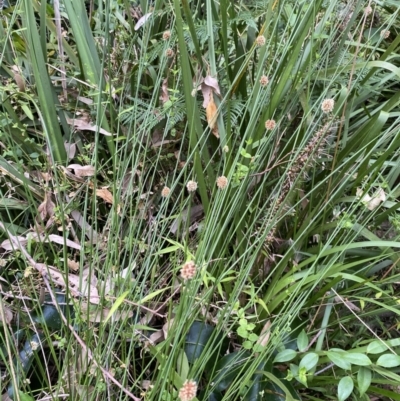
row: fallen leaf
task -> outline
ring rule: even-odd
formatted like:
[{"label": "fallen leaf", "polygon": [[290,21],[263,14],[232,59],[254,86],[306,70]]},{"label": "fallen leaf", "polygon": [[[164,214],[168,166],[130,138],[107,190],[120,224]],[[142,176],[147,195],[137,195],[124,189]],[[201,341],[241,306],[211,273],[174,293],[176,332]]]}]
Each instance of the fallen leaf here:
[{"label": "fallen leaf", "polygon": [[154,332],[149,336],[149,340],[152,345],[155,345],[160,342],[164,340],[165,339],[164,335],[163,330],[159,330],[155,332]]},{"label": "fallen leaf", "polygon": [[75,272],[77,272],[79,269],[79,263],[72,260],[68,258],[67,261],[68,268],[74,271]]},{"label": "fallen leaf", "polygon": [[151,12],[142,16],[137,22],[134,28],[135,32],[136,31],[141,28],[144,24],[149,18],[152,14]]},{"label": "fallen leaf", "polygon": [[207,121],[210,128],[213,129],[215,125],[217,116],[217,107],[214,101],[212,92],[210,92],[210,99],[207,105],[206,110]]},{"label": "fallen leaf", "polygon": [[[0,244],[0,248],[2,248],[6,251],[13,251],[17,250],[16,245],[13,244],[15,243],[9,240],[5,240]],[[28,242],[28,240],[23,236],[17,236],[13,238],[15,238],[15,242],[16,240],[20,246],[25,246]]]},{"label": "fallen leaf", "polygon": [[96,189],[96,195],[100,197],[108,203],[113,204],[113,196],[111,192],[106,188]]},{"label": "fallen leaf", "polygon": [[112,134],[104,129],[95,124],[88,123],[86,120],[82,119],[71,119],[67,118],[67,123],[74,126],[75,129],[81,131],[85,130],[87,131],[98,132],[106,136],[111,136]]},{"label": "fallen leaf", "polygon": [[174,318],[173,318],[169,320],[163,325],[162,329],[164,336],[165,339],[167,339],[169,331],[172,327],[173,326]]},{"label": "fallen leaf", "polygon": [[[101,323],[106,319],[109,314],[110,310],[109,308],[101,308],[97,306],[93,306],[83,302],[81,304],[82,318],[90,322],[97,323]],[[133,311],[118,311],[118,310],[113,313],[113,321],[125,320],[133,316]]]},{"label": "fallen leaf", "polygon": [[356,196],[360,198],[360,199],[366,206],[369,210],[373,210],[377,208],[382,202],[386,201],[386,195],[383,189],[381,188],[380,188],[376,191],[372,197],[367,193],[363,195],[363,191],[361,188],[357,188],[356,192]]},{"label": "fallen leaf", "polygon": [[267,344],[269,340],[271,334],[270,330],[271,326],[271,322],[269,319],[264,325],[262,330],[257,341],[257,344],[263,346],[264,348]]},{"label": "fallen leaf", "polygon": [[95,167],[90,165],[84,166],[83,166],[79,164],[72,164],[66,167],[69,169],[73,169],[77,177],[84,177],[93,176],[95,173]]},{"label": "fallen leaf", "polygon": [[39,205],[38,210],[38,215],[36,218],[37,228],[40,232],[43,231],[43,223],[46,223],[46,228],[49,228],[54,222],[54,213],[55,205],[51,198],[52,198],[52,194],[50,192],[46,192],[45,195],[44,201]]},{"label": "fallen leaf", "polygon": [[67,153],[67,157],[69,160],[73,158],[75,158],[74,157],[76,153],[76,144],[74,143],[64,142],[64,146]]},{"label": "fallen leaf", "polygon": [[[13,318],[13,314],[11,310],[7,307],[2,305],[0,305],[0,308],[2,308],[2,311],[0,311],[0,323],[4,324],[10,324]],[[4,317],[4,321],[3,319]]]},{"label": "fallen leaf", "polygon": [[204,84],[212,88],[214,92],[221,96],[219,85],[217,79],[212,77],[209,75],[207,75],[204,79]]},{"label": "fallen leaf", "polygon": [[168,78],[165,78],[162,83],[161,90],[161,94],[159,98],[162,102],[164,104],[171,99],[169,99],[168,88]]}]

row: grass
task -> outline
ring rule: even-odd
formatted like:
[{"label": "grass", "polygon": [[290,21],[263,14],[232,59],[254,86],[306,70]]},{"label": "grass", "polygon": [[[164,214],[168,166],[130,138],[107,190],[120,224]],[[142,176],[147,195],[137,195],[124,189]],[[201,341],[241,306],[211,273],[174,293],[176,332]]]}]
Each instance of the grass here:
[{"label": "grass", "polygon": [[399,8],[396,2],[268,0],[245,2],[200,2],[58,1],[18,0],[3,5],[0,41],[1,106],[0,113],[0,234],[1,291],[0,384],[3,399],[28,400],[60,399],[209,400],[399,400],[399,309],[399,121]]}]

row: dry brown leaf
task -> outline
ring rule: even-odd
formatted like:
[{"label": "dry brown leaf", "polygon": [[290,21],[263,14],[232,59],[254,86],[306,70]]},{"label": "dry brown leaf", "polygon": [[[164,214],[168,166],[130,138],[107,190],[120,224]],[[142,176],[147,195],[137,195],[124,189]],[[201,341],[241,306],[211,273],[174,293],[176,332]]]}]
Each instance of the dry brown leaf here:
[{"label": "dry brown leaf", "polygon": [[[96,306],[92,306],[87,303],[83,302],[81,304],[81,309],[83,313],[82,316],[86,321],[86,319],[91,322],[100,323],[104,321],[108,317],[110,310],[109,308],[101,308]],[[116,310],[112,316],[114,321],[125,320],[133,316],[133,311],[122,311]]]},{"label": "dry brown leaf", "polygon": [[90,224],[87,223],[82,215],[79,211],[75,210],[70,213],[72,217],[85,234],[90,241],[94,244],[96,244],[97,243],[98,235],[96,231],[92,228]]},{"label": "dry brown leaf", "polygon": [[73,169],[77,177],[84,177],[93,176],[95,173],[95,167],[90,165],[84,166],[83,166],[79,164],[72,164],[66,167],[69,169]]},{"label": "dry brown leaf", "polygon": [[271,326],[271,322],[269,319],[265,324],[261,332],[257,341],[257,344],[263,346],[264,348],[267,344],[269,340],[271,334],[270,330]]},{"label": "dry brown leaf", "polygon": [[[0,323],[3,324],[10,324],[13,318],[13,314],[11,310],[7,307],[2,305],[0,305],[0,308],[2,308],[2,312],[0,309]],[[3,319],[4,317],[4,321]]]},{"label": "dry brown leaf", "polygon": [[169,320],[163,325],[162,329],[164,336],[165,339],[167,339],[169,330],[172,328],[174,320],[174,318],[173,318]]},{"label": "dry brown leaf", "polygon": [[66,150],[68,160],[73,159],[76,153],[76,144],[74,143],[70,143],[65,141],[64,144],[64,146]]},{"label": "dry brown leaf", "polygon": [[136,31],[142,27],[152,14],[152,12],[151,12],[142,16],[137,22],[134,28],[135,32]]},{"label": "dry brown leaf", "polygon": [[[215,129],[217,116],[218,114],[217,107],[214,101],[212,91],[210,94],[210,100],[207,105],[206,110],[206,114],[208,125],[213,131],[214,127]],[[218,138],[219,136],[216,135]]]},{"label": "dry brown leaf", "polygon": [[372,197],[367,193],[363,196],[363,191],[361,188],[357,188],[356,193],[357,197],[361,198],[361,200],[366,206],[369,210],[373,210],[377,208],[381,203],[386,201],[386,195],[383,189],[382,188],[378,188],[378,189],[374,194]]},{"label": "dry brown leaf", "polygon": [[17,85],[20,92],[25,92],[25,84],[24,80],[20,74],[16,73],[14,75],[14,79]]},{"label": "dry brown leaf", "polygon": [[79,269],[79,263],[72,260],[68,258],[67,261],[68,268],[74,271],[75,272],[77,272]]},{"label": "dry brown leaf", "polygon": [[209,75],[207,75],[204,79],[204,84],[212,88],[215,93],[220,96],[221,96],[219,85],[217,79],[212,77]]},{"label": "dry brown leaf", "polygon": [[96,195],[102,198],[104,201],[108,203],[113,204],[113,196],[111,192],[106,188],[96,189]]},{"label": "dry brown leaf", "polygon": [[83,130],[87,131],[98,132],[106,136],[111,136],[112,134],[104,129],[95,124],[88,123],[86,120],[82,119],[71,119],[67,118],[67,123],[74,126],[75,129],[78,130],[83,131]]},{"label": "dry brown leaf", "polygon": [[153,333],[149,336],[149,340],[152,345],[155,345],[160,342],[164,340],[165,339],[163,330],[159,330]]},{"label": "dry brown leaf", "polygon": [[81,245],[76,243],[75,242],[68,239],[66,239],[62,236],[51,234],[52,235],[45,236],[41,236],[40,239],[44,242],[51,242],[63,245],[65,244],[67,246],[74,249],[81,250]]},{"label": "dry brown leaf", "polygon": [[159,98],[162,102],[164,104],[171,99],[169,99],[168,86],[168,78],[165,78],[162,83],[161,92],[161,94]]},{"label": "dry brown leaf", "polygon": [[347,308],[356,312],[361,312],[361,309],[352,302],[350,301],[346,298],[342,298],[339,296],[334,297],[334,299],[335,303],[344,303],[347,307]]},{"label": "dry brown leaf", "polygon": [[55,205],[51,198],[52,198],[52,194],[46,191],[44,201],[39,205],[38,210],[39,214],[36,218],[36,228],[39,232],[43,232],[43,223],[46,223],[45,228],[49,228],[54,222],[55,219],[54,214]]},{"label": "dry brown leaf", "polygon": [[[0,245],[0,248],[2,248],[6,251],[15,251],[17,248],[12,241],[8,240],[4,240]],[[15,239],[21,246],[25,246],[28,242],[28,240],[23,236],[16,236]]]},{"label": "dry brown leaf", "polygon": [[92,99],[80,96],[77,96],[77,99],[83,103],[88,105],[92,105],[93,104],[93,100]]}]

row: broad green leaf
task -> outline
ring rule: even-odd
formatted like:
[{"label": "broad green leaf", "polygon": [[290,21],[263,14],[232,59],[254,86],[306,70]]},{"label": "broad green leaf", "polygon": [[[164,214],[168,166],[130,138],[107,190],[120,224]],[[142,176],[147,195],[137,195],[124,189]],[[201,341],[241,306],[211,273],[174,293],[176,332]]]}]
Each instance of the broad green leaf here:
[{"label": "broad green leaf", "polygon": [[34,401],[34,398],[27,394],[22,392],[23,391],[18,391],[19,395],[20,401]]},{"label": "broad green leaf", "polygon": [[183,382],[187,379],[189,371],[189,364],[188,359],[185,352],[181,349],[178,355],[177,362],[177,371]]},{"label": "broad green leaf", "polygon": [[300,370],[302,368],[306,368],[307,371],[309,371],[313,369],[317,364],[319,359],[319,356],[315,353],[307,353],[302,359],[300,362],[299,366]]},{"label": "broad green leaf", "polygon": [[104,322],[105,323],[109,320],[123,302],[127,296],[130,292],[131,291],[126,291],[118,297],[112,306]]},{"label": "broad green leaf", "polygon": [[281,380],[272,373],[271,372],[263,371],[263,373],[270,381],[276,385],[285,393],[286,397],[286,401],[295,401],[295,399],[292,394],[290,390],[292,387],[289,382],[288,386]]},{"label": "broad green leaf", "polygon": [[293,359],[297,356],[297,352],[293,350],[289,349],[285,349],[277,354],[272,363],[285,362],[289,361]]},{"label": "broad green leaf", "polygon": [[[190,364],[192,364],[199,358],[206,347],[211,337],[215,330],[215,327],[199,321],[195,321],[191,326],[186,336],[185,347],[185,352]],[[223,355],[225,353],[228,339],[225,340],[221,332],[219,332],[214,340],[214,344],[218,344],[207,351],[210,352],[209,359],[213,367],[214,361],[217,360],[219,355]]]},{"label": "broad green leaf", "polygon": [[387,368],[390,368],[400,366],[400,357],[399,355],[389,354],[382,354],[378,359],[376,363],[379,367],[380,366]]},{"label": "broad green leaf", "polygon": [[239,328],[238,326],[237,333],[238,335],[243,338],[248,338],[249,333],[245,327],[241,326]]},{"label": "broad green leaf", "polygon": [[176,252],[176,251],[181,249],[181,246],[175,245],[167,247],[166,247],[158,251],[154,254],[154,256],[166,254]]},{"label": "broad green leaf", "polygon": [[338,401],[343,401],[347,399],[351,394],[353,390],[354,386],[354,384],[352,378],[348,376],[346,376],[341,379],[338,386]]},{"label": "broad green leaf", "polygon": [[382,341],[377,340],[370,343],[367,348],[367,353],[372,354],[376,354],[381,353],[385,351],[387,351],[388,348],[383,341]]},{"label": "broad green leaf", "polygon": [[371,384],[372,376],[371,370],[368,368],[364,367],[360,367],[357,376],[358,389],[361,397],[368,389]]},{"label": "broad green leaf", "polygon": [[241,351],[236,351],[222,357],[218,362],[215,370],[214,375],[210,380],[215,383],[215,389],[218,391],[222,391],[226,390],[229,386],[236,378],[241,376],[245,374],[247,364],[251,355],[248,351],[243,352]]},{"label": "broad green leaf", "polygon": [[359,353],[357,353],[345,352],[342,357],[345,360],[351,363],[352,364],[360,366],[368,366],[372,364],[371,360],[366,355]]},{"label": "broad green leaf", "polygon": [[351,368],[351,364],[349,361],[345,360],[342,358],[343,354],[343,352],[329,351],[327,352],[327,356],[331,362],[332,362],[339,367],[345,370],[350,370]]},{"label": "broad green leaf", "polygon": [[152,292],[140,300],[140,303],[143,304],[147,302],[155,297],[160,294],[164,292],[169,290],[170,288],[171,287],[166,287]]},{"label": "broad green leaf", "polygon": [[297,340],[297,342],[298,350],[301,352],[305,351],[307,349],[309,342],[308,336],[307,335],[304,329],[299,333]]}]

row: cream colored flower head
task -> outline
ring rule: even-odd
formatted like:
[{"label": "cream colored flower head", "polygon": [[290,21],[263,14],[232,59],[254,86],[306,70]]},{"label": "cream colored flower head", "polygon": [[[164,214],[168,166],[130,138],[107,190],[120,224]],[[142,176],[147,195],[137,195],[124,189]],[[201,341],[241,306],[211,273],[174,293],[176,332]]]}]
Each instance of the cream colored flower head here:
[{"label": "cream colored flower head", "polygon": [[179,397],[181,401],[190,401],[194,398],[196,397],[197,391],[197,385],[195,381],[191,380],[186,380],[183,384],[183,385],[179,391]]},{"label": "cream colored flower head", "polygon": [[170,48],[168,48],[165,53],[165,55],[169,58],[173,57],[174,55],[174,51]]},{"label": "cream colored flower head", "polygon": [[335,103],[333,99],[326,99],[322,101],[321,108],[324,113],[329,113],[333,111],[334,105]]},{"label": "cream colored flower head", "polygon": [[380,36],[385,39],[387,39],[390,35],[390,31],[388,30],[383,30],[380,32]]},{"label": "cream colored flower head", "polygon": [[170,39],[171,35],[171,33],[168,29],[166,32],[165,30],[162,36],[163,40],[167,40]]},{"label": "cream colored flower head", "polygon": [[194,277],[196,273],[196,266],[194,262],[195,261],[187,261],[182,267],[180,272],[181,276],[185,281],[194,278]]},{"label": "cream colored flower head", "polygon": [[269,81],[268,77],[264,75],[262,75],[262,77],[260,79],[260,83],[262,87],[264,87],[268,85]]},{"label": "cream colored flower head", "polygon": [[171,191],[169,187],[165,186],[162,190],[161,192],[161,196],[164,197],[168,197]]},{"label": "cream colored flower head", "polygon": [[372,7],[368,5],[364,10],[364,14],[367,16],[371,14],[372,12]]},{"label": "cream colored flower head", "polygon": [[221,189],[225,189],[227,187],[228,183],[228,179],[224,176],[221,176],[217,178],[216,183],[218,188]]},{"label": "cream colored flower head", "polygon": [[276,124],[275,120],[271,119],[270,119],[265,122],[265,128],[268,130],[273,130],[276,126]]},{"label": "cream colored flower head", "polygon": [[265,45],[266,41],[265,37],[262,35],[261,35],[257,37],[255,41],[257,46],[261,47],[261,46]]},{"label": "cream colored flower head", "polygon": [[198,185],[196,184],[198,183],[192,180],[190,180],[189,182],[188,180],[187,186],[186,184],[187,189],[189,192],[193,192],[197,190]]}]

